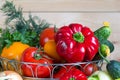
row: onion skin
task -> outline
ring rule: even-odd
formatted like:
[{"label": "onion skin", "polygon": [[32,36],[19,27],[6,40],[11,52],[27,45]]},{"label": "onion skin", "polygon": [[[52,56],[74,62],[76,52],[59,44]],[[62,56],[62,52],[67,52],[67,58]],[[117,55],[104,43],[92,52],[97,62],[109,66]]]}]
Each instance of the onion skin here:
[{"label": "onion skin", "polygon": [[5,77],[3,76],[7,77],[10,77],[10,80],[23,80],[23,79],[17,72],[13,71],[2,71],[4,72],[0,72],[0,77]]}]

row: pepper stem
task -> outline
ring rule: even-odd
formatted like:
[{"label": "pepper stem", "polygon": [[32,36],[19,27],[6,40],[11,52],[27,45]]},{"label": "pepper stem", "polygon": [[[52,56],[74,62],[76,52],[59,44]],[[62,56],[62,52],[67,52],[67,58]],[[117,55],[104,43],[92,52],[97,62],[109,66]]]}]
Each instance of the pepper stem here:
[{"label": "pepper stem", "polygon": [[70,78],[69,80],[76,80],[74,78]]},{"label": "pepper stem", "polygon": [[80,32],[76,33],[73,35],[74,40],[78,42],[83,43],[84,41],[84,35]]},{"label": "pepper stem", "polygon": [[54,26],[54,32],[56,33],[58,29],[57,28],[55,24]]}]

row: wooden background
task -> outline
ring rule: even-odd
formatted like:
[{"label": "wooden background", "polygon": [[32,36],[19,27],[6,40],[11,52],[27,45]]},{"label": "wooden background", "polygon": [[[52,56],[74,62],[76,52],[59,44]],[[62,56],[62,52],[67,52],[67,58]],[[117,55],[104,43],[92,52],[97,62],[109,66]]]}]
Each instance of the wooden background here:
[{"label": "wooden background", "polygon": [[[107,58],[112,59],[116,59],[116,60],[120,59],[120,24],[120,0],[13,0],[16,6],[21,6],[23,8],[24,16],[27,17],[29,12],[33,13],[31,14],[37,16],[38,16],[43,19],[45,19],[49,22],[54,24],[58,27],[61,27],[63,25],[68,25],[70,23],[75,22],[82,23],[82,24],[90,27],[93,31],[99,28],[103,25],[103,21],[109,21],[111,26],[110,26],[112,30],[112,33],[109,39],[111,41],[114,43],[115,49],[113,53],[112,52],[110,57]],[[4,14],[0,11],[0,27],[5,27],[4,22],[5,18]],[[4,2],[4,0],[0,0],[0,5],[1,7]]]}]

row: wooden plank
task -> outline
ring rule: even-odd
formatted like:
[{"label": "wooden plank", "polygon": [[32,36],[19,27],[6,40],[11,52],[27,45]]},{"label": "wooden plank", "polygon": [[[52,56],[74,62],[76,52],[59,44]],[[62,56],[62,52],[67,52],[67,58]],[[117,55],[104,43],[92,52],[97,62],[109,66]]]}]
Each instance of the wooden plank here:
[{"label": "wooden plank", "polygon": [[[98,11],[99,12],[109,12],[113,11],[118,12],[120,11],[119,6],[120,8],[120,0],[33,0],[35,1],[31,0],[14,0],[14,3],[18,6],[20,6],[24,8],[22,9],[26,12],[27,11],[39,12],[44,11],[42,12],[47,11],[66,11],[64,12],[69,11],[75,11],[79,12],[77,11],[84,12],[89,12],[93,11],[94,12]],[[1,0],[0,6],[4,1],[6,0]]]},{"label": "wooden plank", "polygon": [[[109,21],[111,25],[112,31],[113,32],[119,32],[120,29],[119,24],[120,26],[119,20],[120,22],[120,13],[31,13],[33,16],[38,16],[40,18],[45,19],[49,22],[55,24],[57,27],[61,27],[62,25],[66,25],[73,22],[76,22],[84,24],[84,25],[92,27],[93,29],[94,30],[100,27],[101,26],[102,26],[103,21]],[[1,20],[0,23],[2,25],[4,25],[5,17],[3,13],[0,13]],[[29,13],[24,13],[25,18],[27,19],[27,18],[29,14]]]}]

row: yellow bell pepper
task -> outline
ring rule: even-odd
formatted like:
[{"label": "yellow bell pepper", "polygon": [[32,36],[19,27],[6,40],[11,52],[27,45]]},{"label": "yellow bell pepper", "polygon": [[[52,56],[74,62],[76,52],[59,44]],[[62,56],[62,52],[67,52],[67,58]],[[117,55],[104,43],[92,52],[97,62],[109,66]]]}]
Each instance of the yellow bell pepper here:
[{"label": "yellow bell pepper", "polygon": [[1,56],[2,57],[12,60],[16,60],[20,61],[21,57],[21,56],[23,52],[26,48],[31,47],[29,45],[25,44],[24,44],[21,42],[13,42],[13,44],[12,45],[8,47],[4,47],[2,51]]}]

